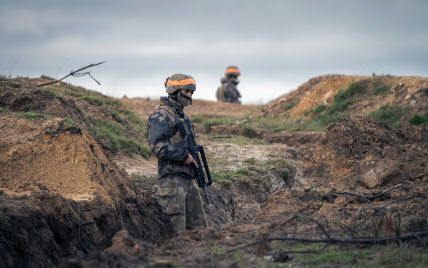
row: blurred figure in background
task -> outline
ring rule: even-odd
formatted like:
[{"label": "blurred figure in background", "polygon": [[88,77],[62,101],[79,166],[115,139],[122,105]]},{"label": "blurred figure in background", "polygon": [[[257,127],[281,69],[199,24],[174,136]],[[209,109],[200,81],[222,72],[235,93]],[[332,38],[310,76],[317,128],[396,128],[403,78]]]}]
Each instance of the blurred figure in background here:
[{"label": "blurred figure in background", "polygon": [[225,72],[225,76],[221,80],[222,86],[218,87],[216,95],[218,101],[236,103],[241,104],[241,95],[237,88],[237,86],[239,83],[238,77],[240,76],[240,71],[238,67],[234,66],[230,66],[226,68]]}]

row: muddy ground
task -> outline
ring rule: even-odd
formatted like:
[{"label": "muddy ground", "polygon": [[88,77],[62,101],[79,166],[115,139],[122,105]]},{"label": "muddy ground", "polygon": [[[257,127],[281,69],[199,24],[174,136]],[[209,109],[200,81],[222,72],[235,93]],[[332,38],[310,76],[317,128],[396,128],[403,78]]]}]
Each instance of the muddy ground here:
[{"label": "muddy ground", "polygon": [[[392,252],[398,256],[409,253],[396,245],[414,252],[408,265],[423,265],[428,261],[422,258],[426,253],[428,218],[428,124],[392,129],[367,117],[352,117],[330,125],[325,132],[298,132],[259,130],[249,138],[237,128],[219,125],[206,129],[196,125],[200,131],[199,142],[205,146],[214,182],[208,189],[214,205],[206,208],[210,225],[208,229],[190,231],[178,237],[172,233],[170,225],[155,200],[157,159],[111,151],[107,142],[95,139],[84,124],[90,124],[85,113],[90,110],[96,118],[111,119],[110,107],[91,105],[69,96],[57,96],[35,89],[28,89],[15,81],[3,83],[0,98],[0,130],[2,134],[0,142],[0,267],[44,267],[48,266],[81,267],[294,267],[308,266],[337,267],[344,266],[326,259],[317,263],[307,261],[334,252],[352,252],[353,259],[345,265],[389,265],[382,252]],[[239,117],[259,114],[261,107],[197,101],[188,113],[194,116],[202,114],[206,118],[225,116]],[[354,239],[359,237],[392,238],[390,246],[375,248],[362,243],[356,245],[325,243],[304,243],[301,239]],[[158,101],[140,99],[121,100],[145,119]],[[31,105],[31,110],[51,114],[46,118],[27,118],[29,103],[44,105]],[[70,126],[64,118],[71,118],[79,124]],[[396,263],[406,264],[405,259]]]},{"label": "muddy ground", "polygon": [[[150,265],[170,265],[182,267],[252,267],[283,265],[276,262],[282,252],[284,264],[291,267],[302,265],[305,254],[285,254],[303,246],[297,242],[260,243],[240,250],[235,249],[268,237],[286,237],[323,238],[327,236],[339,238],[396,236],[397,232],[403,235],[426,230],[428,213],[427,209],[428,153],[427,140],[428,128],[407,128],[396,131],[390,129],[367,118],[348,119],[333,126],[317,141],[294,146],[278,143],[240,145],[204,138],[200,141],[206,145],[214,175],[220,170],[231,176],[225,181],[218,181],[209,189],[214,201],[214,207],[206,208],[210,221],[210,228],[193,231],[179,237],[175,237],[144,255]],[[142,167],[120,158],[119,162],[128,164],[125,169],[146,188],[154,187],[155,162],[151,160]],[[364,174],[371,170],[381,170],[373,166],[367,167],[367,158],[377,163],[394,159],[395,167],[384,165],[382,180],[375,188],[363,181]],[[286,161],[266,169],[257,169],[258,164],[266,166],[269,161]],[[255,171],[242,174],[233,171],[243,167]],[[410,242],[417,248],[422,245],[422,240]],[[392,146],[401,152],[396,154],[389,153]],[[149,176],[143,175],[145,169],[152,169]],[[84,267],[94,260],[81,263]],[[284,176],[285,169],[288,175]]]}]

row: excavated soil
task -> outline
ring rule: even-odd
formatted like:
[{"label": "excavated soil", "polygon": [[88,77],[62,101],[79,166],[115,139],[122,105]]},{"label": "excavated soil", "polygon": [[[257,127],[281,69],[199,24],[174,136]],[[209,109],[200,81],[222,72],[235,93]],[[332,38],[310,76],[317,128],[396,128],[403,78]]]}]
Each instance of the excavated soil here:
[{"label": "excavated soil", "polygon": [[[120,230],[126,229],[133,237],[153,242],[159,242],[172,235],[172,229],[156,202],[138,189],[125,171],[117,166],[111,159],[110,152],[102,147],[85,128],[80,128],[85,123],[77,121],[82,113],[71,101],[55,98],[37,89],[13,88],[14,83],[8,83],[0,90],[0,103],[2,109],[7,108],[0,115],[0,267],[37,267],[56,266],[68,256],[82,256],[92,251],[106,247],[111,244],[112,237]],[[28,108],[51,116],[43,118],[27,118],[23,111]],[[81,124],[77,126],[68,126],[63,116],[70,116]]]},{"label": "excavated soil", "polygon": [[272,115],[276,118],[286,117],[293,119],[300,119],[305,117],[318,106],[323,105],[331,105],[334,101],[334,97],[338,92],[347,88],[354,82],[361,83],[364,87],[373,89],[382,86],[386,86],[389,90],[388,94],[369,94],[369,92],[362,93],[365,97],[360,101],[347,108],[347,112],[353,115],[366,115],[370,112],[374,111],[380,107],[389,105],[394,106],[404,107],[416,113],[426,112],[428,100],[428,80],[426,77],[404,76],[377,76],[373,77],[363,76],[333,75],[325,75],[310,79],[295,90],[274,100],[262,108],[260,115]]},{"label": "excavated soil", "polygon": [[[407,127],[395,131],[366,117],[356,117],[331,125],[325,134],[317,139],[307,139],[308,143],[294,147],[283,144],[253,145],[240,145],[204,139],[200,142],[205,144],[213,170],[233,170],[246,165],[249,159],[256,158],[255,162],[276,159],[286,159],[294,166],[293,183],[288,185],[277,176],[264,173],[256,175],[264,181],[278,182],[267,186],[254,178],[248,186],[240,180],[232,180],[231,184],[216,183],[209,189],[214,201],[214,207],[206,209],[211,222],[209,229],[196,230],[168,241],[144,256],[144,262],[153,265],[175,265],[179,267],[230,267],[259,267],[258,263],[251,260],[251,256],[265,256],[267,260],[279,252],[269,244],[256,244],[237,251],[232,250],[267,237],[281,236],[326,237],[326,233],[334,237],[362,237],[395,235],[398,231],[403,234],[427,230],[428,198],[427,136],[427,127]],[[399,162],[400,173],[395,177],[385,176],[386,180],[372,189],[360,180],[366,160],[371,158],[380,163],[385,159],[394,158]],[[250,261],[237,261],[236,251],[249,257]],[[292,248],[296,243],[277,243],[275,247]],[[397,148],[397,153],[386,152],[390,146]],[[124,258],[131,262],[139,254]],[[136,167],[128,166],[128,171],[137,171]],[[147,180],[136,174],[135,179]],[[154,164],[144,166],[153,169]],[[290,266],[299,264],[291,261]],[[386,171],[390,166],[383,166]],[[90,258],[83,262],[91,262]]]},{"label": "excavated soil", "polygon": [[[8,107],[8,111],[0,113],[0,254],[0,266],[33,267],[55,266],[70,267],[136,267],[140,266],[165,267],[259,267],[282,251],[298,246],[298,242],[252,243],[268,237],[301,237],[308,238],[389,236],[428,230],[428,204],[428,125],[408,126],[395,130],[366,117],[351,117],[329,126],[325,133],[260,130],[256,137],[264,139],[263,144],[251,140],[239,144],[224,138],[200,135],[200,143],[205,146],[214,182],[208,189],[214,205],[206,208],[210,224],[209,228],[191,231],[179,236],[172,235],[171,227],[155,200],[156,184],[156,161],[153,157],[147,158],[113,153],[94,139],[84,126],[86,108],[96,112],[98,108],[78,105],[66,98],[56,98],[35,90],[24,91],[17,82],[14,92],[10,83],[0,91],[0,107]],[[209,116],[244,116],[257,111],[260,107],[196,101],[189,114]],[[122,99],[125,103],[144,118],[151,113],[158,101]],[[37,110],[57,115],[42,119],[27,119],[21,115],[30,102]],[[64,121],[65,115],[79,121],[79,127],[69,127]],[[427,238],[419,237],[407,246],[425,246]],[[217,131],[233,136],[245,134],[231,128]],[[299,265],[297,255],[292,255],[296,260],[288,260],[291,267]],[[261,109],[275,112],[275,102]],[[327,92],[313,98],[331,100]],[[311,95],[302,89],[290,95]],[[307,98],[307,104],[301,111],[316,103]],[[312,80],[305,87],[318,84],[320,80]],[[339,79],[333,88],[340,88],[343,81]],[[349,77],[347,83],[361,78]],[[256,256],[265,257],[262,264]],[[99,117],[105,117],[104,112],[98,112]]]}]

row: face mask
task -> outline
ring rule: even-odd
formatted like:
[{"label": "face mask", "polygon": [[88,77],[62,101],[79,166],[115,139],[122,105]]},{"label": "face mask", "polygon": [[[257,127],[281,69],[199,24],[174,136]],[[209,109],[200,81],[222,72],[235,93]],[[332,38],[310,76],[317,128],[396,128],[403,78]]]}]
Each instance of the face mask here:
[{"label": "face mask", "polygon": [[184,94],[180,93],[178,93],[178,102],[184,107],[192,104],[192,97],[190,97]]}]

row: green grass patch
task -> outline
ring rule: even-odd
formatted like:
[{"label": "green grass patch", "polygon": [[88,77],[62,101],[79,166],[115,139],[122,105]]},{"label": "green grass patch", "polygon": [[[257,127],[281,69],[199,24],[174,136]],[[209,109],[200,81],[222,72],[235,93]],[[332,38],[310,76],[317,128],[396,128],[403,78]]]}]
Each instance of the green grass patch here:
[{"label": "green grass patch", "polygon": [[342,102],[346,100],[350,100],[352,98],[357,95],[365,92],[367,87],[366,85],[366,81],[363,80],[363,81],[354,82],[349,85],[348,88],[341,90],[335,95],[334,100],[336,102]]},{"label": "green grass patch", "polygon": [[114,119],[120,123],[125,122],[132,124],[133,128],[134,128],[142,132],[146,132],[146,125],[143,119],[131,111],[122,109],[123,110],[116,110],[112,111],[112,115]]},{"label": "green grass patch", "polygon": [[290,102],[288,103],[282,104],[282,105],[281,107],[283,111],[287,111],[293,108],[296,104],[295,102]]},{"label": "green grass patch", "polygon": [[304,121],[300,120],[300,124],[288,125],[287,130],[300,131],[304,130],[309,131],[321,131],[325,130],[325,127],[332,123],[336,123],[336,122],[349,116],[346,110],[347,108],[356,102],[359,96],[367,91],[367,80],[360,80],[362,81],[353,82],[345,89],[340,90],[334,97],[333,102],[330,106],[324,105],[320,105],[314,108],[308,115],[311,114],[313,115],[312,119],[306,120]]},{"label": "green grass patch", "polygon": [[146,158],[147,158],[150,153],[149,148],[145,145],[125,135],[125,127],[114,121],[100,120],[102,121],[95,121],[92,127],[89,128],[89,130],[94,137],[98,140],[102,141],[109,145],[110,149],[115,153],[119,152],[123,152],[127,154],[137,154],[141,155]]},{"label": "green grass patch", "polygon": [[250,158],[243,161],[243,165],[238,168],[234,170],[214,169],[211,170],[212,176],[216,182],[224,183],[228,184],[234,181],[249,182],[254,182],[256,181],[264,183],[270,183],[270,180],[266,180],[266,175],[270,172],[274,172],[278,176],[284,180],[287,185],[292,183],[291,179],[292,179],[293,168],[291,166],[285,159],[279,159],[271,160],[260,162],[252,158]]},{"label": "green grass patch", "polygon": [[5,113],[10,111],[11,110],[7,107],[0,107],[0,113]]},{"label": "green grass patch", "polygon": [[278,118],[276,118],[272,115],[271,114],[260,118],[253,118],[244,120],[240,122],[240,126],[243,127],[250,127],[254,129],[256,128],[260,128],[272,130],[274,132],[278,132],[289,129],[288,128],[288,127],[284,121]]},{"label": "green grass patch", "polygon": [[79,126],[74,120],[68,117],[67,117],[63,119],[63,123],[65,128],[67,129],[72,128],[78,128]]},{"label": "green grass patch", "polygon": [[63,93],[57,89],[53,87],[49,87],[45,89],[42,89],[42,93],[43,92],[52,97],[53,98],[59,98],[63,97]]},{"label": "green grass patch", "polygon": [[239,119],[235,117],[206,117],[196,116],[192,118],[192,122],[196,125],[198,125],[202,126],[202,128],[206,133],[210,132],[211,127],[219,125],[234,125],[239,123]]},{"label": "green grass patch", "polygon": [[412,125],[419,125],[424,124],[428,122],[428,112],[424,112],[426,113],[419,115],[421,114],[415,114],[410,118],[409,123]]},{"label": "green grass patch", "polygon": [[320,105],[319,105],[313,109],[312,113],[316,115],[320,114],[321,113],[328,108],[327,107],[327,106],[322,104]]},{"label": "green grass patch", "polygon": [[23,113],[23,117],[30,120],[45,119],[47,118],[47,116],[33,111],[31,111]]},{"label": "green grass patch", "polygon": [[367,81],[363,80],[362,81],[354,82],[349,85],[347,89],[341,90],[336,94],[334,98],[334,102],[331,106],[326,109],[326,114],[332,114],[340,112],[342,112],[355,102],[356,96],[361,94],[365,92],[367,88],[366,82]]},{"label": "green grass patch", "polygon": [[373,89],[373,93],[376,95],[384,94],[388,92],[389,92],[391,87],[387,85],[380,85],[382,86],[378,86]]},{"label": "green grass patch", "polygon": [[86,95],[79,98],[91,104],[99,106],[105,106],[103,105],[112,106],[120,106],[121,104],[121,102],[117,100],[112,99],[99,95]]},{"label": "green grass patch", "polygon": [[377,110],[371,113],[370,116],[377,121],[382,122],[386,124],[390,127],[395,129],[400,127],[399,121],[401,117],[405,114],[406,110],[403,108],[399,106],[390,106],[386,105],[388,106],[383,106],[381,107]]},{"label": "green grass patch", "polygon": [[66,93],[64,94],[68,94],[67,95],[79,98],[83,98],[84,96],[83,92],[81,92],[73,90],[68,90],[64,92]]},{"label": "green grass patch", "polygon": [[400,248],[391,245],[382,247],[380,246],[362,249],[351,248],[345,249],[339,249],[335,247],[325,252],[318,254],[301,256],[298,261],[302,266],[331,267],[362,267],[366,268],[373,267],[426,267],[428,264],[428,249],[408,248]]},{"label": "green grass patch", "polygon": [[47,87],[41,90],[55,98],[59,98],[65,95],[71,96],[85,101],[92,105],[101,106],[121,106],[121,101],[105,96],[100,93],[93,91],[87,90],[80,88],[67,84],[62,84],[61,86],[53,85]]}]

